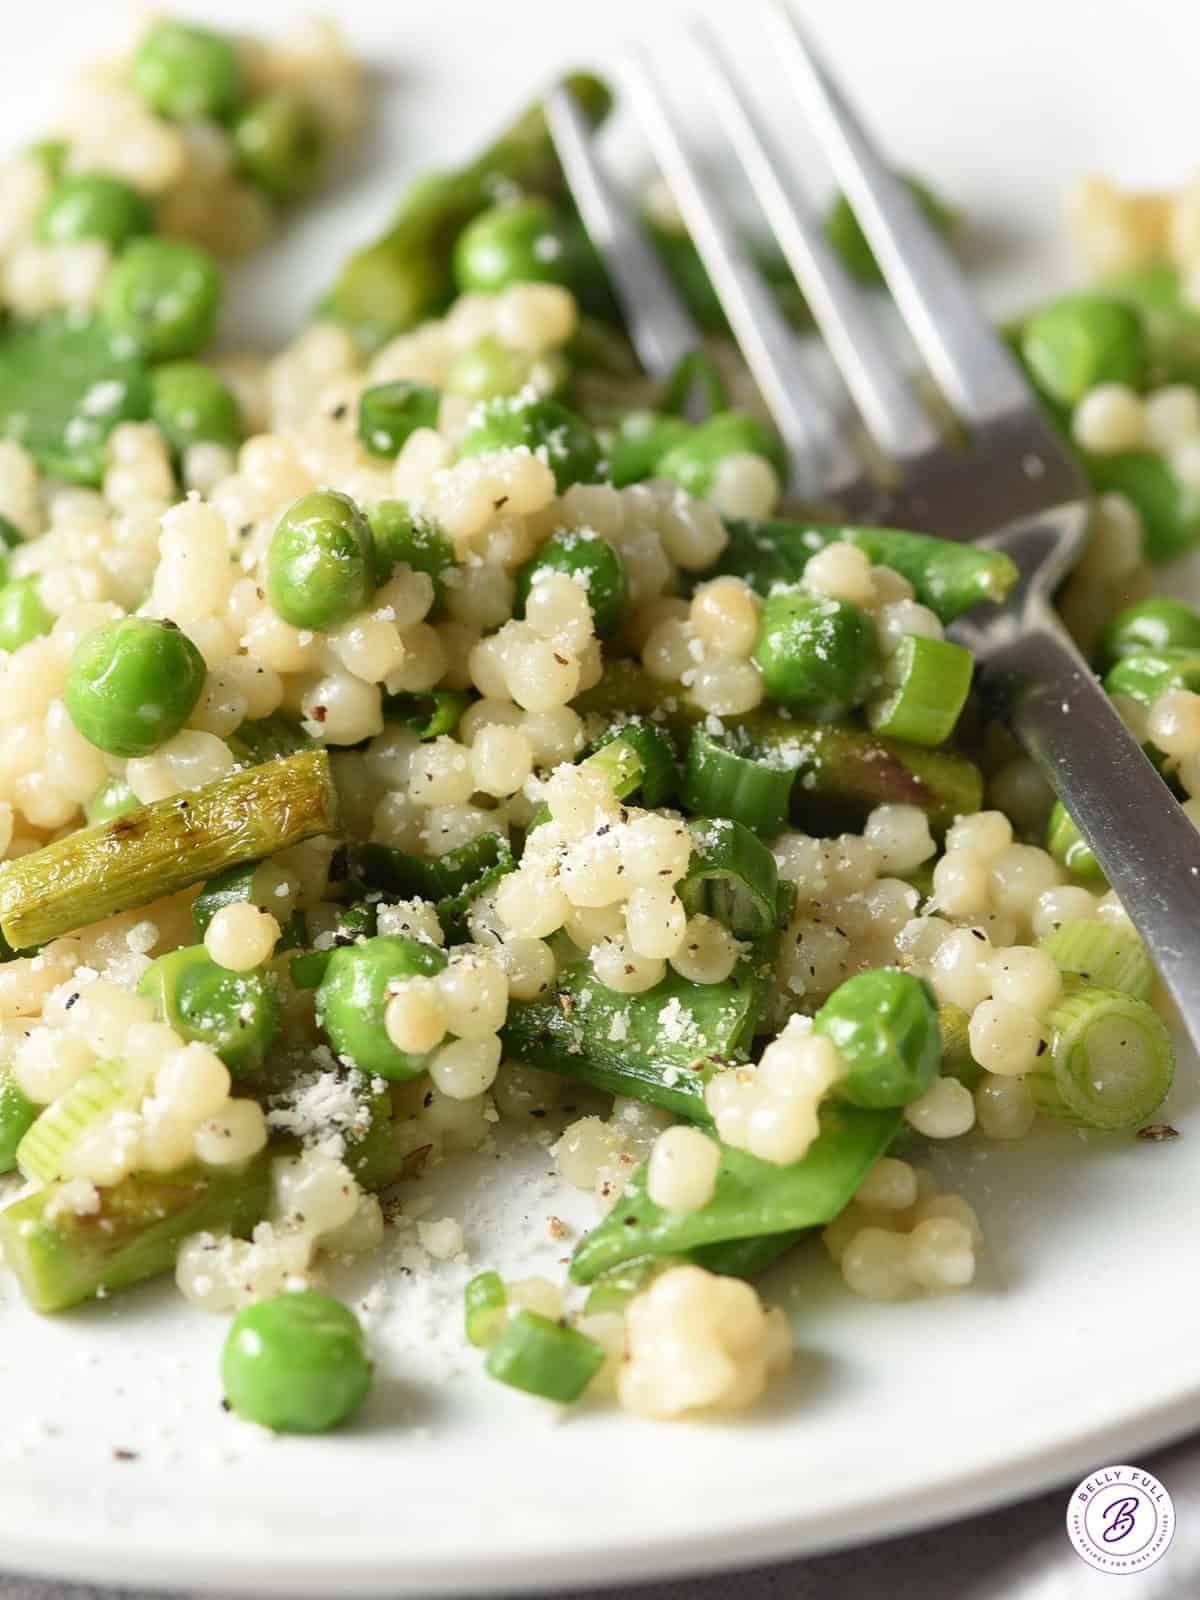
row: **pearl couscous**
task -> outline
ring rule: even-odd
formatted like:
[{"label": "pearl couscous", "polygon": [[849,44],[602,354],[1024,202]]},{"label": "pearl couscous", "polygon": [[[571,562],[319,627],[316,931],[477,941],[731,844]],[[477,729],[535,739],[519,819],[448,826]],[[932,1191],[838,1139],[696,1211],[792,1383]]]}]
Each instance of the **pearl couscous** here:
[{"label": "pearl couscous", "polygon": [[[383,238],[350,258],[316,320],[271,358],[209,350],[222,284],[213,256],[249,249],[319,181],[322,158],[360,122],[362,73],[328,23],[274,45],[160,19],[80,82],[49,138],[7,161],[0,182],[0,704],[0,1171],[9,1174],[0,1245],[28,1301],[47,1314],[162,1272],[196,1308],[236,1314],[222,1370],[233,1409],[282,1431],[327,1429],[361,1404],[370,1377],[357,1320],[321,1290],[331,1263],[372,1252],[426,1166],[532,1139],[596,1211],[562,1282],[481,1270],[467,1283],[464,1333],[494,1378],[562,1403],[587,1395],[647,1417],[710,1416],[751,1405],[789,1362],[791,1331],[750,1280],[809,1234],[850,1292],[878,1302],[965,1291],[979,1271],[983,1235],[968,1199],[937,1188],[925,1153],[948,1140],[1019,1141],[1040,1121],[1130,1131],[1149,1121],[1169,1087],[1173,1061],[1148,955],[1084,840],[1004,729],[985,720],[951,624],[971,606],[1001,603],[1017,577],[1004,555],[913,534],[781,519],[787,456],[721,346],[702,354],[712,414],[688,421],[638,372],[593,253],[578,233],[537,107],[475,164],[423,186]],[[1148,562],[1200,539],[1200,399],[1130,295],[1100,289],[1035,312],[1016,340],[1033,380],[1090,467],[1098,494],[1089,547],[1061,602],[1127,720],[1200,823],[1200,614],[1149,594]],[[1186,299],[1200,284],[1195,195],[1135,197],[1094,181],[1075,197],[1072,226],[1101,276],[1169,257]],[[469,1262],[474,1241],[452,1216],[416,1225],[420,1271]],[[298,1340],[328,1375],[319,1402],[286,1382]],[[580,104],[600,118],[608,91],[579,77]],[[445,182],[448,226],[428,227]],[[655,228],[681,229],[659,198]]]}]

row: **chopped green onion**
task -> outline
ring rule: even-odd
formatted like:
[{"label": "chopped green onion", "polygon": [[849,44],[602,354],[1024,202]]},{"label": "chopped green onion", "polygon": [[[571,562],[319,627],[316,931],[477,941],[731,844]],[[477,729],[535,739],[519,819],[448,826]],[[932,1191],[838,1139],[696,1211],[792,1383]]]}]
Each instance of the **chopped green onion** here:
[{"label": "chopped green onion", "polygon": [[486,1271],[477,1275],[466,1284],[464,1291],[464,1312],[466,1337],[471,1344],[477,1347],[490,1346],[502,1331],[507,1320],[507,1297],[503,1281],[496,1271]]},{"label": "chopped green onion", "polygon": [[611,780],[614,797],[626,800],[639,792],[641,804],[651,810],[662,806],[674,795],[678,786],[678,777],[673,750],[665,734],[646,717],[633,717],[608,729],[596,740],[582,765],[601,772]]},{"label": "chopped green onion", "polygon": [[867,721],[877,732],[927,747],[939,746],[953,733],[970,690],[974,663],[970,650],[950,641],[906,634],[883,670],[886,689],[867,705]]},{"label": "chopped green onion", "polygon": [[0,1174],[10,1172],[16,1164],[18,1147],[39,1113],[39,1108],[25,1096],[6,1067],[0,1067]]},{"label": "chopped green onion", "polygon": [[694,847],[688,871],[676,890],[689,916],[704,913],[719,919],[737,938],[758,939],[773,933],[779,924],[778,868],[773,854],[752,831],[738,822],[725,818],[700,818],[689,821]]},{"label": "chopped green onion", "polygon": [[1039,1109],[1071,1123],[1109,1132],[1139,1125],[1156,1111],[1170,1087],[1175,1065],[1170,1035],[1163,1021],[1146,1002],[1112,989],[1086,987],[1063,997],[1044,1018],[1048,1046],[1035,1070],[1025,1076]]},{"label": "chopped green onion", "polygon": [[1062,972],[1092,986],[1119,991],[1139,1000],[1148,1000],[1157,978],[1149,952],[1137,933],[1121,931],[1095,919],[1082,919],[1060,927],[1041,938],[1040,947],[1051,955]]},{"label": "chopped green onion", "polygon": [[1051,813],[1047,829],[1046,847],[1051,856],[1075,876],[1104,883],[1105,876],[1091,848],[1083,837],[1075,823],[1060,802],[1056,801]]},{"label": "chopped green onion", "polygon": [[713,358],[705,350],[697,349],[689,352],[680,359],[666,380],[659,405],[661,414],[683,415],[694,390],[699,387],[709,414],[727,411],[731,403],[727,387]]},{"label": "chopped green onion", "polygon": [[66,1157],[94,1122],[117,1108],[132,1105],[142,1082],[141,1075],[131,1075],[125,1063],[119,1060],[107,1060],[86,1071],[70,1089],[40,1113],[19,1143],[16,1153],[17,1164],[26,1178],[46,1184],[61,1175]]},{"label": "chopped green onion", "polygon": [[695,727],[690,737],[683,783],[683,804],[687,810],[707,816],[732,819],[765,838],[774,838],[787,824],[795,771],[760,758],[738,753],[709,735],[703,728]]},{"label": "chopped green onion", "polygon": [[377,892],[399,898],[421,898],[431,901],[449,937],[462,936],[466,912],[473,900],[514,869],[516,863],[507,840],[502,834],[484,834],[431,861],[398,849],[377,844],[354,845],[346,852],[346,879],[356,895]]},{"label": "chopped green onion", "polygon": [[493,1344],[485,1362],[485,1369],[490,1376],[512,1387],[564,1404],[577,1400],[606,1361],[606,1351],[599,1343],[576,1330],[531,1311],[520,1310]]}]

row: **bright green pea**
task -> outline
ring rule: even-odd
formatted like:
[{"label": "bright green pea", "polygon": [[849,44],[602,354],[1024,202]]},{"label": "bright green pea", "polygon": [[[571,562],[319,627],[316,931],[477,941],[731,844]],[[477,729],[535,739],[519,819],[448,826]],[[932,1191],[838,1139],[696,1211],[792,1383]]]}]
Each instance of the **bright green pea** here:
[{"label": "bright green pea", "polygon": [[447,959],[440,948],[403,937],[380,936],[334,950],[316,995],[316,1015],[337,1055],[352,1063],[359,1071],[402,1082],[419,1076],[425,1070],[426,1058],[401,1051],[391,1043],[384,1026],[384,1013],[390,996],[389,987],[400,980],[421,976],[432,977],[445,968]]},{"label": "bright green pea", "polygon": [[210,254],[195,246],[159,236],[135,240],[126,246],[107,279],[101,306],[102,314],[112,333],[126,340],[142,355],[153,360],[191,356],[207,343],[215,325],[221,298],[221,278]]},{"label": "bright green pea", "polygon": [[877,638],[871,621],[858,607],[843,601],[813,595],[798,586],[778,585],[764,600],[754,658],[760,668],[768,695],[779,703],[824,719],[836,718],[865,698],[877,676],[879,664]]},{"label": "bright green pea", "polygon": [[386,498],[367,507],[367,516],[372,535],[376,584],[384,584],[398,564],[405,563],[413,570],[427,573],[433,581],[436,595],[440,596],[443,588],[443,574],[454,562],[453,551],[435,522],[420,514],[414,514],[405,502]]},{"label": "bright green pea", "polygon": [[837,1048],[847,1071],[835,1090],[840,1097],[859,1107],[878,1109],[904,1105],[920,1096],[933,1081],[941,1060],[942,1048],[936,1000],[928,984],[922,979],[894,968],[879,968],[848,979],[831,994],[814,1019],[814,1031],[827,1037]]},{"label": "bright green pea", "polygon": [[112,777],[85,803],[84,812],[87,823],[91,825],[111,821],[140,808],[141,804],[124,779]]},{"label": "bright green pea", "polygon": [[581,417],[554,401],[540,400],[527,402],[521,398],[493,401],[471,416],[459,447],[463,457],[523,446],[545,459],[553,471],[558,492],[563,493],[572,483],[599,481],[602,450],[594,429]]},{"label": "bright green pea", "polygon": [[252,102],[238,115],[232,132],[242,172],[277,201],[287,202],[301,199],[313,189],[319,177],[326,150],[325,131],[313,105],[306,96],[282,90]]},{"label": "bright green pea", "polygon": [[695,431],[694,426],[681,417],[646,411],[628,413],[621,418],[608,450],[609,472],[614,487],[621,488],[657,475],[660,462],[677,446],[690,439]]},{"label": "bright green pea", "polygon": [[368,1393],[371,1372],[360,1324],[348,1307],[316,1290],[282,1294],[242,1309],[234,1319],[222,1354],[222,1377],[227,1403],[237,1415],[281,1433],[321,1433],[335,1427],[359,1408]]},{"label": "bright green pea", "polygon": [[121,757],[146,756],[182,728],[200,696],[206,674],[204,659],[194,644],[173,622],[138,616],[129,616],[99,625],[79,642],[72,657],[63,696],[67,710],[78,731],[101,751]]},{"label": "bright green pea", "polygon": [[373,387],[365,391],[360,400],[357,429],[359,439],[369,453],[378,457],[394,458],[410,435],[419,428],[436,428],[440,403],[440,393],[430,385],[413,381],[398,380]]},{"label": "bright green pea", "polygon": [[1084,293],[1065,296],[1031,315],[1020,335],[1020,355],[1036,386],[1054,404],[1065,409],[1073,408],[1090,389],[1102,383],[1112,382],[1141,387],[1146,366],[1146,341],[1141,319],[1135,309],[1115,298],[1099,294]]},{"label": "bright green pea", "polygon": [[53,619],[38,595],[36,576],[12,580],[0,589],[0,649],[11,651],[50,631]]},{"label": "bright green pea", "polygon": [[174,951],[153,961],[139,982],[139,993],[154,1001],[162,1017],[187,1040],[199,1041],[216,1052],[235,1079],[251,1075],[260,1069],[279,1030],[283,1010],[276,977],[267,971],[236,972],[222,967],[209,957],[203,945]]},{"label": "bright green pea", "polygon": [[235,47],[229,40],[209,29],[167,20],[155,26],[137,47],[131,63],[130,76],[134,89],[162,116],[182,120],[210,119],[221,121],[233,113],[241,94],[241,76]]},{"label": "bright green pea", "polygon": [[558,532],[544,543],[518,574],[516,594],[516,616],[523,617],[529,593],[541,574],[552,572],[565,573],[580,583],[586,593],[598,635],[608,635],[619,625],[625,613],[626,591],[624,563],[613,545],[590,529],[573,529]]},{"label": "bright green pea", "polygon": [[570,290],[580,302],[597,310],[607,309],[612,301],[598,256],[578,222],[541,196],[529,196],[498,204],[479,214],[462,230],[454,246],[453,267],[459,292],[497,293],[515,282],[541,282],[558,284]]},{"label": "bright green pea", "polygon": [[779,435],[768,425],[746,413],[727,411],[715,415],[691,430],[659,458],[654,469],[655,475],[672,479],[695,497],[705,498],[715,486],[721,462],[732,455],[757,454],[770,462],[782,484],[787,478],[787,459]]},{"label": "bright green pea", "polygon": [[210,442],[235,450],[242,437],[240,409],[234,392],[211,368],[200,362],[179,361],[157,365],[151,372],[151,414],[174,451],[181,453],[197,442]]},{"label": "bright green pea", "polygon": [[1200,651],[1200,612],[1181,601],[1168,596],[1155,596],[1136,603],[1124,609],[1111,620],[1102,633],[1098,649],[1098,666],[1102,672],[1125,656],[1178,648],[1193,651]]},{"label": "bright green pea", "polygon": [[368,522],[350,497],[332,490],[317,490],[294,501],[281,516],[269,546],[267,568],[268,599],[277,613],[296,628],[323,629],[345,619],[364,606],[372,590],[373,564],[372,535]]},{"label": "bright green pea", "polygon": [[61,178],[38,215],[37,230],[40,239],[49,244],[64,244],[87,239],[98,239],[118,251],[130,238],[149,233],[153,226],[153,212],[146,198],[131,186],[113,177],[98,173]]},{"label": "bright green pea", "polygon": [[508,349],[492,335],[487,335],[456,357],[447,374],[446,388],[450,392],[478,402],[518,394],[531,387],[540,395],[554,395],[564,387],[567,375],[567,363],[560,351],[534,357]]}]

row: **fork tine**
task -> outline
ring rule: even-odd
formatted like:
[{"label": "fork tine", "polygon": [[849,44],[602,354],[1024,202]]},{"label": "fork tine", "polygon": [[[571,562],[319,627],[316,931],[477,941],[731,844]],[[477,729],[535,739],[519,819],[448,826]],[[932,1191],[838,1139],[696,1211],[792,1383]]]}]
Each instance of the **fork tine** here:
[{"label": "fork tine", "polygon": [[665,380],[683,357],[700,345],[702,339],[683,301],[627,203],[614,188],[594,154],[589,127],[568,87],[559,85],[546,99],[546,115],[554,146],[591,241],[603,259],[639,360],[650,376]]},{"label": "fork tine", "polygon": [[850,201],[913,338],[943,392],[966,421],[980,424],[1031,406],[1030,391],[1010,355],[986,321],[954,259],[924,220],[907,189],[896,179],[789,7],[776,0],[766,9],[767,20],[808,115],[827,150],[840,183]]},{"label": "fork tine", "polygon": [[838,260],[807,205],[781,175],[786,169],[769,148],[767,136],[731,72],[722,66],[714,36],[706,23],[697,22],[692,30],[707,87],[759,201],[867,427],[886,454],[902,463],[939,445],[939,433],[912,391],[903,363],[887,348],[868,300]]},{"label": "fork tine", "polygon": [[801,360],[798,343],[770,291],[690,153],[644,59],[630,56],[622,73],[639,116],[721,302],[743,356],[791,455],[794,487],[826,492],[861,475],[827,410],[811,401],[812,383]]}]

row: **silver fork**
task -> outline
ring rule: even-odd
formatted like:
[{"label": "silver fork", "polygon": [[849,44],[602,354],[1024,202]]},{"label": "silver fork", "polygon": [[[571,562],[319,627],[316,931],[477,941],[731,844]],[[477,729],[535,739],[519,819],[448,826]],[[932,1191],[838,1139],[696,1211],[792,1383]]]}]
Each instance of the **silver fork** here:
[{"label": "silver fork", "polygon": [[[886,489],[867,473],[829,409],[816,402],[796,337],[779,312],[644,58],[635,58],[625,76],[634,106],[717,291],[733,332],[791,455],[793,487],[811,499],[835,499],[848,522],[886,523],[1004,549],[1018,565],[1020,579],[1006,604],[960,618],[950,632],[974,651],[982,690],[1048,779],[1081,830],[1153,955],[1193,1041],[1200,1049],[1200,837],[1131,734],[1052,611],[1052,592],[1082,551],[1088,518],[1088,491],[1012,357],[983,317],[959,268],[920,214],[789,10],[778,0],[764,10],[776,56],[860,221],[915,344],[967,436],[966,444],[948,444],[913,390],[905,365],[881,337],[870,300],[846,273],[707,29],[694,29],[700,75],[870,435],[894,469]],[[700,339],[673,286],[593,153],[586,125],[566,90],[558,90],[548,104],[551,132],[584,221],[608,268],[639,356],[652,376],[663,377]]]}]

